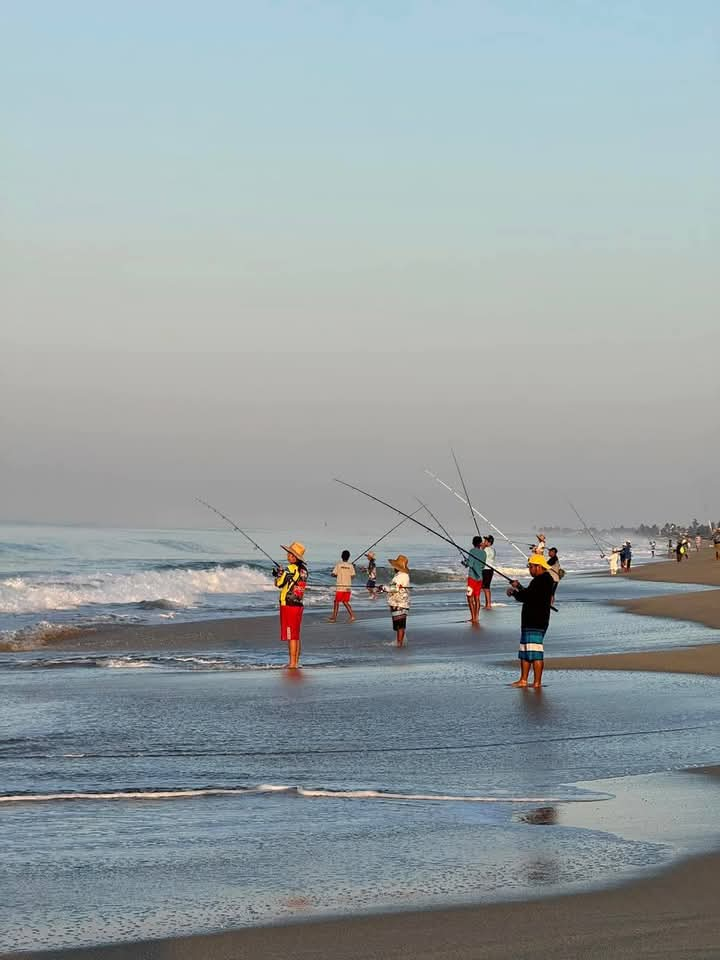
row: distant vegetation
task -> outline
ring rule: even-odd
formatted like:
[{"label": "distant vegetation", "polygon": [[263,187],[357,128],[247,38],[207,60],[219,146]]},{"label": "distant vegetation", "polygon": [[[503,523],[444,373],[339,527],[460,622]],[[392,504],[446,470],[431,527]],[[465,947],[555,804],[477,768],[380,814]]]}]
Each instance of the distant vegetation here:
[{"label": "distant vegetation", "polygon": [[[704,538],[709,538],[715,528],[720,527],[720,520],[715,523],[702,523],[695,517],[690,523],[679,523],[667,522],[663,525],[655,524],[641,524],[635,527],[628,526],[605,528],[601,529],[593,526],[589,528],[594,534],[599,535],[603,533],[633,533],[637,536],[651,538],[673,538],[684,533],[695,538],[698,534]],[[552,526],[542,527],[537,527],[548,533],[562,533],[569,534],[584,533],[582,529]]]}]

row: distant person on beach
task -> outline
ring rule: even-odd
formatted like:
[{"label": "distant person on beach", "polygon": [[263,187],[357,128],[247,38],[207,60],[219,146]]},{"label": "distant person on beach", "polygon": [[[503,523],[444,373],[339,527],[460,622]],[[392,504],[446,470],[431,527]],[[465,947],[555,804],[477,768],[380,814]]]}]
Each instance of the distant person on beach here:
[{"label": "distant person on beach", "polygon": [[356,619],[350,603],[351,597],[352,580],[356,574],[355,567],[350,561],[350,553],[347,549],[341,553],[341,561],[334,566],[332,576],[336,578],[336,589],[332,615],[328,622],[336,622],[341,602],[348,612],[350,623]]},{"label": "distant person on beach", "polygon": [[496,559],[496,552],[494,546],[494,539],[493,535],[487,535],[482,542],[482,548],[485,552],[485,564],[482,571],[482,588],[485,600],[485,609],[490,609],[492,605],[491,598],[491,587]]},{"label": "distant person on beach", "polygon": [[303,559],[305,552],[305,545],[295,540],[288,546],[282,546],[287,556],[287,567],[277,566],[273,572],[275,577],[275,586],[280,589],[280,628],[281,640],[288,643],[288,668],[293,669],[298,668],[301,649],[300,633],[304,606],[304,593],[307,585],[308,571]]},{"label": "distant person on beach", "polygon": [[543,556],[546,548],[546,536],[542,533],[537,533],[537,542],[532,548],[534,554]]},{"label": "distant person on beach", "polygon": [[549,549],[549,555],[547,560],[548,570],[553,579],[554,583],[552,595],[552,602],[554,603],[556,591],[560,581],[566,572],[561,568],[557,548],[553,547]]},{"label": "distant person on beach", "polygon": [[483,573],[486,561],[486,552],[483,548],[484,539],[480,536],[475,536],[472,541],[472,547],[467,556],[468,571],[466,596],[470,614],[470,623],[479,623],[480,596],[483,586]]},{"label": "distant person on beach", "polygon": [[368,561],[366,588],[372,600],[375,599],[377,595],[377,578],[376,555],[370,551],[365,555]]},{"label": "distant person on beach", "polygon": [[520,678],[511,685],[517,687],[527,687],[531,665],[533,670],[533,688],[541,688],[544,663],[544,639],[549,623],[554,581],[548,570],[547,560],[541,554],[534,554],[529,557],[528,564],[531,580],[528,586],[524,587],[516,580],[512,580],[507,592],[508,596],[512,596],[523,605],[521,620],[521,637],[518,656],[521,670]]},{"label": "distant person on beach", "polygon": [[678,538],[675,554],[676,552],[676,559],[678,563],[682,561],[685,553],[685,548],[684,541]]},{"label": "distant person on beach", "polygon": [[391,613],[393,627],[396,637],[396,643],[399,648],[404,645],[408,613],[410,605],[410,572],[408,564],[408,558],[400,553],[397,558],[388,560],[395,573],[389,585],[385,588]]},{"label": "distant person on beach", "polygon": [[655,556],[656,545],[656,541],[654,540],[650,540],[649,545],[650,545],[651,557],[654,558]]},{"label": "distant person on beach", "polygon": [[702,536],[698,534],[695,538],[695,543],[696,551],[699,552],[702,545]]},{"label": "distant person on beach", "polygon": [[671,538],[669,538],[668,541],[668,556],[672,556],[673,550],[673,542]]},{"label": "distant person on beach", "polygon": [[632,553],[631,544],[629,541],[625,541],[620,553],[621,565],[622,569],[626,572],[630,571],[632,559]]},{"label": "distant person on beach", "polygon": [[715,559],[720,561],[720,527],[714,529],[713,536],[713,544],[715,552]]},{"label": "distant person on beach", "polygon": [[618,567],[620,562],[620,552],[617,548],[613,548],[608,558],[610,573],[612,576],[616,576],[618,571]]}]

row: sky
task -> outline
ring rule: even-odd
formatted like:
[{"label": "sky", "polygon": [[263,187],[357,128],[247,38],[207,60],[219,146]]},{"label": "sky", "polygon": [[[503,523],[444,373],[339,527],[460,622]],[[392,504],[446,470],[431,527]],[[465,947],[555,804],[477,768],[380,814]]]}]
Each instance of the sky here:
[{"label": "sky", "polygon": [[499,525],[574,524],[568,499],[597,524],[720,518],[718,259],[720,235],[719,6],[710,0],[515,0],[356,2],[242,2],[7,0],[0,5],[0,430],[0,521],[204,527],[209,521],[193,497],[210,498],[241,522],[301,530],[327,520],[377,518],[381,509],[331,482],[339,475],[407,508],[417,494],[451,517],[457,505],[424,475],[425,467],[453,479],[450,446],[457,450],[475,504]]}]

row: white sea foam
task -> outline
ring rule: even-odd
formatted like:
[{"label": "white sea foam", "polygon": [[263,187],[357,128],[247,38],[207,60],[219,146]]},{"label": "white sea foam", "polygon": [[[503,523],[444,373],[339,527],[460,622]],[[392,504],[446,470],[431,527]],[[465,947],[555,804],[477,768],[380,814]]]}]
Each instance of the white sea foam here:
[{"label": "white sea foam", "polygon": [[476,795],[394,792],[375,789],[356,789],[306,788],[299,786],[263,783],[253,786],[122,790],[90,792],[76,791],[0,795],[0,804],[69,801],[168,800],[210,797],[274,794],[286,794],[312,799],[373,800],[384,801],[476,803],[526,803],[549,804],[590,800],[610,799],[610,795],[575,796],[571,797],[532,796]]},{"label": "white sea foam", "polygon": [[73,576],[63,582],[34,580],[19,576],[0,580],[0,613],[22,614],[58,610],[67,610],[89,605],[136,604],[162,601],[180,607],[194,607],[206,594],[245,594],[275,590],[270,576],[249,567],[217,567],[202,570],[182,569],[137,572],[128,574],[98,573],[92,576]]}]

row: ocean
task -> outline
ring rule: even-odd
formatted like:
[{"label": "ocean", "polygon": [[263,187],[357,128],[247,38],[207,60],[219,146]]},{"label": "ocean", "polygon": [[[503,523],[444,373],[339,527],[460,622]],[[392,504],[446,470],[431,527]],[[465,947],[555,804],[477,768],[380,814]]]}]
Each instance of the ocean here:
[{"label": "ocean", "polygon": [[[709,812],[706,826],[649,837],[623,825],[622,810],[600,829],[582,821],[582,810],[606,805],[640,778],[648,797],[665,789],[653,776],[716,761],[720,710],[711,678],[552,671],[542,692],[512,690],[520,610],[496,582],[496,610],[483,613],[479,631],[467,624],[462,567],[451,547],[397,534],[377,551],[380,560],[401,550],[410,556],[414,584],[407,650],[395,650],[384,603],[355,588],[358,623],[324,624],[332,596],[331,568],[343,546],[357,553],[373,539],[372,532],[339,544],[319,535],[306,538],[311,577],[301,673],[283,671],[284,653],[273,631],[258,627],[275,615],[277,597],[262,559],[234,531],[169,531],[7,527],[0,529],[0,879],[0,950],[22,950],[158,937],[322,915],[517,898],[602,885],[657,868],[717,832]],[[703,643],[709,636],[704,627],[628,615],[605,601],[684,588],[609,578],[593,544],[580,537],[557,537],[565,576],[547,640],[550,655]],[[137,627],[138,649],[114,649],[103,643],[103,627]],[[278,557],[284,535],[261,529],[251,534]],[[498,566],[519,571],[521,558],[499,543]],[[158,624],[195,623],[179,643]],[[76,643],[56,643],[92,625],[100,631]],[[235,619],[216,633],[203,624]]]}]

